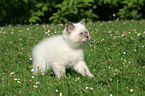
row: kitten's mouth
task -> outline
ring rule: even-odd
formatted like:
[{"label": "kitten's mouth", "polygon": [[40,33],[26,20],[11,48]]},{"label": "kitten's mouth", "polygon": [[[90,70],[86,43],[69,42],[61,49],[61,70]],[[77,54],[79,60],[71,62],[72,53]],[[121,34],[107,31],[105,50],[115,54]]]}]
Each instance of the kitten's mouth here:
[{"label": "kitten's mouth", "polygon": [[86,42],[84,41],[89,41],[90,39],[90,37],[88,36],[85,37],[81,40],[83,41]]}]

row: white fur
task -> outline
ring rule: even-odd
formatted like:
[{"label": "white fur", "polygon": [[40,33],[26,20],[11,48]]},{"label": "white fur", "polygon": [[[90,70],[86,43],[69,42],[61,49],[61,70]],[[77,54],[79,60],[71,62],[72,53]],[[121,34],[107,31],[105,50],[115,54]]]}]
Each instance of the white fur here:
[{"label": "white fur", "polygon": [[[65,69],[69,67],[73,67],[76,71],[82,74],[83,76],[94,77],[90,72],[83,59],[84,59],[83,49],[83,45],[88,39],[89,41],[89,33],[88,31],[83,24],[84,23],[83,19],[80,23],[72,24],[73,23],[68,23],[64,31],[63,30],[63,35],[60,35],[54,36],[50,38],[45,39],[33,48],[32,54],[33,60],[33,65],[34,73],[32,74],[38,74],[39,69],[43,75],[45,73],[49,70],[47,69],[52,69],[57,77],[59,78],[63,75],[65,74]],[[83,35],[79,33],[83,32]]]}]

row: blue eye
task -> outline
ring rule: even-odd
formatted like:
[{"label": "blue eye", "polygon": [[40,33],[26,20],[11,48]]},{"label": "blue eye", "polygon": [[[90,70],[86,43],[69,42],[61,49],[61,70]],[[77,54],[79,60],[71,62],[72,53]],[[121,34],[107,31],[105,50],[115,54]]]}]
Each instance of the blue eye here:
[{"label": "blue eye", "polygon": [[80,33],[81,37],[83,34],[84,33]]},{"label": "blue eye", "polygon": [[89,33],[87,32],[86,30],[85,34]]}]

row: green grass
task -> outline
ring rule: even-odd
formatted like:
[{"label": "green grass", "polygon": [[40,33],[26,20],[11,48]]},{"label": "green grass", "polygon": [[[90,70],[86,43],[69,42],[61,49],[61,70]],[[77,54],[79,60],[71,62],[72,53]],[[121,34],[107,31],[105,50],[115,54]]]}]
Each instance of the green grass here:
[{"label": "green grass", "polygon": [[90,79],[87,77],[83,77],[79,74],[74,71],[69,71],[66,77],[59,79],[55,78],[53,72],[49,72],[48,75],[33,76],[31,71],[32,67],[31,53],[32,49],[38,42],[44,38],[59,34],[63,34],[61,32],[65,26],[60,24],[61,25],[55,25],[53,24],[49,25],[45,24],[37,25],[18,25],[14,26],[10,25],[2,27],[0,27],[0,96],[46,96],[58,96],[62,93],[62,96],[110,96],[111,94],[114,96],[143,96],[145,93],[145,32],[145,20],[135,21],[119,21],[118,22],[114,21],[104,22],[88,23],[86,26],[90,32],[91,37],[92,37],[85,47],[84,51],[85,55],[85,60],[92,74],[94,74],[95,78]]}]

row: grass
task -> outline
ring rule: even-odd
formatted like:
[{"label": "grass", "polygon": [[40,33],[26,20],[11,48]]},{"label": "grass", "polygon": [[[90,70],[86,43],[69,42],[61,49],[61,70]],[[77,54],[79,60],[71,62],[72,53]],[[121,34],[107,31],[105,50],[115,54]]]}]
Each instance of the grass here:
[{"label": "grass", "polygon": [[94,74],[95,78],[90,79],[87,77],[83,77],[79,74],[73,71],[67,72],[67,76],[59,80],[54,77],[54,72],[49,72],[48,75],[33,76],[31,71],[32,67],[32,60],[31,53],[32,49],[41,39],[55,35],[62,34],[61,31],[66,27],[62,24],[56,25],[52,24],[20,25],[14,25],[16,26],[8,25],[0,28],[0,63],[0,96],[25,96],[23,95],[30,96],[63,96],[112,96],[110,95],[117,96],[143,96],[145,93],[145,48],[145,20],[136,21],[132,20],[133,21],[112,21],[104,22],[88,23],[86,26],[90,32],[91,37],[92,37],[85,47],[84,51],[85,55],[85,60],[92,74]]}]

